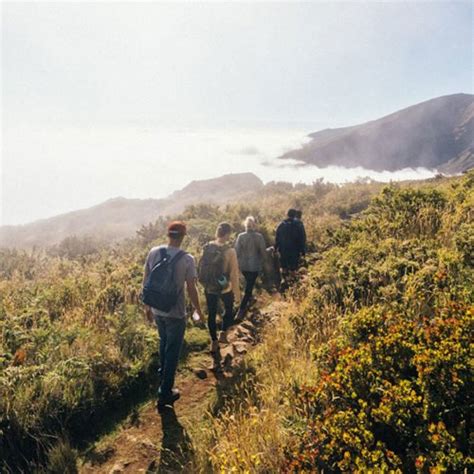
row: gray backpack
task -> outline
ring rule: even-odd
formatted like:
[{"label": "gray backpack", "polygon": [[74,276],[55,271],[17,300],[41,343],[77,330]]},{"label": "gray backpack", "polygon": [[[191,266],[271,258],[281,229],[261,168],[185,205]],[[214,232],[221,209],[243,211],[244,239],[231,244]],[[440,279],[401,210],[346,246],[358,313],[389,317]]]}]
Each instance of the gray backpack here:
[{"label": "gray backpack", "polygon": [[227,245],[221,246],[211,242],[204,246],[202,258],[200,260],[198,268],[198,278],[200,282],[208,293],[220,293],[228,286],[229,276],[224,272],[225,257],[225,253],[229,248]]}]

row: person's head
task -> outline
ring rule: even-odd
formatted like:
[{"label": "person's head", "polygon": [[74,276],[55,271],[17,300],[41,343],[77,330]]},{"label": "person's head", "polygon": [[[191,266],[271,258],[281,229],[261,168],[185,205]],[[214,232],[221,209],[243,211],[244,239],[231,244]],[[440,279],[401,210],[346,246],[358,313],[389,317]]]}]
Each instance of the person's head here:
[{"label": "person's head", "polygon": [[244,222],[244,226],[246,231],[256,230],[256,222],[254,217],[252,216],[247,216]]},{"label": "person's head", "polygon": [[223,222],[218,225],[216,232],[216,238],[220,240],[225,241],[229,239],[232,231],[232,228],[230,224],[226,222]]},{"label": "person's head", "polygon": [[301,220],[302,218],[302,214],[303,214],[302,210],[296,210],[296,216],[295,214],[296,219],[297,219]]},{"label": "person's head", "polygon": [[187,233],[187,228],[185,223],[181,221],[174,221],[168,224],[167,233],[169,240],[170,245],[179,247],[181,244],[184,238]]},{"label": "person's head", "polygon": [[287,211],[287,217],[290,219],[294,219],[296,216],[297,211],[294,209],[292,208]]}]

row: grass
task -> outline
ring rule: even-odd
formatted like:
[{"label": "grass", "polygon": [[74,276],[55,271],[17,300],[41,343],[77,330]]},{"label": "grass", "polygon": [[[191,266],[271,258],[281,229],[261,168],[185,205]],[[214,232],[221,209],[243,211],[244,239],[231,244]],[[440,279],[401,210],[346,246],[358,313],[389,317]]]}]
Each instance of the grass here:
[{"label": "grass", "polygon": [[301,287],[279,311],[279,318],[265,332],[262,343],[246,357],[242,378],[211,422],[207,446],[202,449],[208,454],[214,472],[437,472],[468,472],[474,467],[468,420],[472,409],[473,375],[469,357],[474,335],[474,271],[472,267],[474,177],[473,172],[459,179],[426,184],[418,187],[387,187],[359,217],[331,232],[326,246],[318,257],[311,256],[309,268],[302,278]]},{"label": "grass", "polygon": [[[276,183],[266,186],[257,200],[222,207],[202,205],[189,208],[180,217],[188,221],[190,233],[184,245],[192,254],[199,255],[202,244],[211,238],[218,221],[229,220],[237,232],[245,215],[254,214],[269,245],[277,222],[289,206],[303,207],[311,251],[301,290],[281,308],[278,323],[267,329],[261,346],[250,352],[234,385],[220,387],[209,422],[195,455],[198,469],[239,469],[240,465],[254,473],[288,468],[293,460],[310,470],[326,455],[326,465],[336,469],[356,466],[357,446],[342,452],[337,442],[320,445],[325,430],[339,433],[340,425],[330,416],[341,416],[325,396],[327,389],[319,390],[323,368],[327,384],[337,381],[336,374],[363,363],[365,341],[350,339],[344,332],[347,321],[356,320],[363,334],[369,320],[395,322],[400,331],[410,320],[425,326],[424,318],[441,318],[436,330],[446,330],[455,349],[460,336],[443,327],[445,313],[452,311],[451,304],[461,304],[463,311],[454,313],[453,322],[468,317],[474,285],[472,271],[473,237],[474,173],[461,177],[387,186],[358,183],[340,187],[322,183],[296,187]],[[137,393],[148,396],[157,360],[158,338],[156,330],[143,324],[139,296],[143,262],[149,246],[160,242],[164,222],[159,222],[142,235],[113,248],[102,248],[86,256],[72,248],[66,257],[43,251],[0,251],[0,425],[6,441],[0,445],[0,463],[30,468],[32,463],[47,464],[51,439],[70,440],[73,449],[95,434],[109,430],[101,417],[137,405]],[[440,414],[431,392],[427,392],[426,411],[434,414],[433,429],[429,423],[423,435],[428,440],[429,452],[421,450],[419,459],[410,454],[403,462],[413,470],[415,461],[427,468],[462,459],[466,450],[460,435]],[[202,353],[208,345],[206,328],[194,327],[189,329],[182,362],[191,354]],[[460,378],[453,386],[465,384],[466,370],[458,370],[454,364],[429,369]],[[389,451],[368,445],[363,447],[375,457],[374,466]],[[394,406],[408,396],[405,382],[395,388]],[[49,456],[67,463],[67,446],[60,447]],[[466,402],[463,398],[446,409],[461,413]],[[345,366],[331,356],[342,349]],[[315,440],[305,427],[311,425],[320,432]],[[427,351],[437,356],[438,342],[434,341]],[[419,391],[424,379],[408,381]],[[323,427],[318,417],[332,421]],[[318,457],[309,449],[318,444]],[[407,419],[414,413],[406,405]],[[377,405],[373,407],[378,417],[382,412]],[[364,436],[373,436],[370,426]],[[402,457],[406,457],[406,447],[401,447]],[[435,388],[437,379],[426,384]],[[378,336],[382,342],[386,335],[383,331]],[[414,370],[410,357],[405,362]],[[345,400],[345,391],[336,395]],[[363,402],[369,395],[360,393]]]},{"label": "grass", "polygon": [[[207,430],[207,442],[201,443],[198,455],[201,460],[208,458],[215,472],[279,472],[285,458],[285,449],[289,442],[288,431],[281,429],[294,414],[293,400],[295,387],[301,384],[308,384],[314,381],[315,372],[306,347],[297,343],[291,323],[294,302],[274,305],[274,315],[278,316],[277,322],[267,326],[262,335],[262,342],[256,346],[247,354],[241,370],[241,376],[223,396],[218,410],[209,415],[209,426]],[[207,466],[201,464],[198,470],[206,473]]]}]

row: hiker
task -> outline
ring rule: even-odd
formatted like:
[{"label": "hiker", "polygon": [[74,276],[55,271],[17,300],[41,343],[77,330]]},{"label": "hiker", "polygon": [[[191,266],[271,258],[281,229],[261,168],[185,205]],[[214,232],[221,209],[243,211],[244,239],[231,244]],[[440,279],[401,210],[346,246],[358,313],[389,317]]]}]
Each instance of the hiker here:
[{"label": "hiker", "polygon": [[263,267],[264,268],[263,275],[263,284],[265,289],[270,292],[276,291],[280,288],[281,280],[281,276],[280,263],[278,253],[273,246],[266,248],[266,252]]},{"label": "hiker", "polygon": [[238,311],[236,321],[241,321],[244,317],[249,304],[258,275],[263,269],[263,265],[266,255],[266,248],[264,239],[261,233],[256,232],[256,223],[253,216],[248,216],[244,221],[245,232],[239,234],[237,238],[235,246],[240,270],[244,276],[246,281],[245,292]]},{"label": "hiker", "polygon": [[[232,229],[230,224],[224,222],[219,224],[216,231],[216,239],[205,245],[203,251],[203,255],[199,264],[199,280],[204,286],[208,312],[208,324],[211,340],[211,353],[215,354],[219,348],[219,342],[223,343],[227,343],[227,331],[234,323],[233,309],[234,301],[238,302],[240,298],[239,275],[237,256],[235,250],[228,244],[231,234]],[[218,340],[216,319],[219,299],[221,300],[224,306],[224,312],[222,329]]]},{"label": "hiker", "polygon": [[143,285],[143,298],[146,314],[149,321],[156,321],[160,338],[160,365],[161,381],[158,393],[158,408],[174,403],[180,396],[179,390],[173,388],[177,366],[186,326],[185,285],[190,300],[197,313],[202,320],[202,315],[196,285],[197,274],[194,257],[184,251],[180,248],[187,231],[185,223],[178,221],[169,223],[167,231],[168,244],[152,248],[147,257],[145,265]]},{"label": "hiker", "polygon": [[297,212],[295,209],[289,209],[287,213],[287,218],[280,223],[276,231],[276,235],[275,250],[280,254],[280,263],[283,277],[282,290],[286,289],[291,281],[295,278],[299,265],[300,258],[305,252],[305,238],[302,223],[296,220]]},{"label": "hiker", "polygon": [[302,219],[302,214],[303,214],[302,210],[296,210],[295,221],[299,223],[301,227],[303,236],[302,251],[302,256],[306,255],[306,240],[307,240],[305,227],[303,222]]}]

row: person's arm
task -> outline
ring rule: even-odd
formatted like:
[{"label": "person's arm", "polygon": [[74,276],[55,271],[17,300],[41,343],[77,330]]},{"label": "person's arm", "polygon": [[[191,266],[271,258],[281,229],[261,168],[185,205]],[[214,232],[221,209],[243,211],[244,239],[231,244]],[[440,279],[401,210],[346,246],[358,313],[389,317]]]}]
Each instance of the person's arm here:
[{"label": "person's arm", "polygon": [[236,253],[237,255],[238,260],[240,256],[242,251],[242,244],[241,246],[242,239],[240,234],[239,234],[236,241],[235,246]]},{"label": "person's arm", "polygon": [[194,308],[202,320],[203,316],[200,305],[198,293],[196,285],[197,279],[197,271],[194,257],[189,255],[185,257],[189,259],[186,270],[186,274],[185,279],[187,291],[190,300]]},{"label": "person's arm", "polygon": [[197,278],[190,278],[186,280],[186,285],[189,298],[194,308],[202,320],[203,316],[200,305],[198,293],[196,285]]},{"label": "person's arm", "polygon": [[281,238],[281,234],[282,224],[281,224],[277,227],[276,231],[275,246],[274,245],[275,251],[279,251],[281,242],[280,243]]},{"label": "person's arm", "polygon": [[[149,254],[146,260],[146,262],[144,268],[144,275],[142,285],[143,288],[149,275],[150,271],[150,267],[149,262],[150,258],[150,254]],[[150,322],[151,323],[154,321],[153,314],[150,306],[149,306],[145,304],[144,307],[146,321]]]},{"label": "person's arm", "polygon": [[229,249],[229,258],[230,276],[231,286],[234,296],[236,302],[240,301],[241,297],[240,289],[239,268],[238,264],[237,255],[234,249]]},{"label": "person's arm", "polygon": [[262,259],[262,261],[264,261],[266,256],[266,249],[265,240],[262,234],[259,234],[259,243],[258,241],[259,252]]}]

